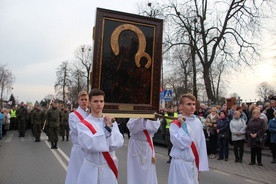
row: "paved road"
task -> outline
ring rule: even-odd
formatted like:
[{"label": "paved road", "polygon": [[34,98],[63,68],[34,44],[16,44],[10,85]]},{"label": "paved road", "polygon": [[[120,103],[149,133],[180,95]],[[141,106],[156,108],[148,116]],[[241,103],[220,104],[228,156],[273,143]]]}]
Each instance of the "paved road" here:
[{"label": "paved road", "polygon": [[[47,137],[43,134],[41,143],[34,143],[34,139],[28,130],[25,138],[18,138],[18,133],[15,131],[10,131],[0,142],[1,145],[0,150],[0,171],[1,175],[0,180],[0,184],[47,184],[51,183],[56,184],[63,184],[65,179],[70,153],[72,143],[70,141],[58,142],[59,150],[51,150]],[[263,162],[264,166],[262,167],[256,165],[252,166],[247,165],[250,161],[250,155],[248,151],[244,154],[244,163],[234,163],[232,148],[230,150],[229,162],[213,159],[209,159],[210,171],[201,173],[200,176],[200,183],[207,184],[214,184],[251,183],[268,183],[270,184],[275,183],[276,168],[276,164],[270,164],[271,158],[269,150],[263,150]],[[167,159],[167,149],[164,147],[156,144],[155,147],[157,158],[157,172],[159,184],[167,184],[167,180],[169,168],[169,164],[166,163]],[[125,137],[125,142],[123,147],[116,152],[119,159],[119,184],[126,184],[126,163],[128,139]]]}]

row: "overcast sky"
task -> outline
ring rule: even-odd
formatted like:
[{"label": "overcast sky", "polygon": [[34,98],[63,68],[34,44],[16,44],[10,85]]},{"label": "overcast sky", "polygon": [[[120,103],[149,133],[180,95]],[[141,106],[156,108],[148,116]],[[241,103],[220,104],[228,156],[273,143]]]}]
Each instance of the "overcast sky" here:
[{"label": "overcast sky", "polygon": [[[133,0],[58,0],[0,0],[0,64],[5,64],[12,72],[16,78],[12,92],[16,98],[24,102],[28,101],[33,102],[42,100],[47,94],[55,94],[54,90],[54,86],[56,78],[56,68],[64,61],[72,61],[74,58],[74,52],[80,45],[92,45],[92,30],[95,20],[95,12],[97,7],[132,13],[137,10],[136,2],[140,2]],[[272,59],[270,58],[272,54],[268,52],[265,57],[266,62],[257,66],[255,75],[251,72],[246,75],[243,73],[238,77],[233,77],[233,80],[229,86],[228,94],[236,92],[244,99],[251,100],[256,99],[256,85],[264,81],[272,82],[272,74],[275,73],[275,67],[272,71]],[[263,41],[265,46],[271,44],[266,36]]]}]

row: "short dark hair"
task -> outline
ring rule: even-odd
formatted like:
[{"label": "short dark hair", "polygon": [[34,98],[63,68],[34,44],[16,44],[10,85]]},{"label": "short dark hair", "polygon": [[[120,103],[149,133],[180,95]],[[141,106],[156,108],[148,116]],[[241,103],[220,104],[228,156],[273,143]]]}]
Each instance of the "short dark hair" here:
[{"label": "short dark hair", "polygon": [[93,96],[105,96],[105,94],[102,90],[95,88],[91,90],[89,94],[89,100],[91,100]]},{"label": "short dark hair", "polygon": [[225,116],[226,118],[227,116],[227,112],[223,110],[219,112],[219,114],[223,113]]}]

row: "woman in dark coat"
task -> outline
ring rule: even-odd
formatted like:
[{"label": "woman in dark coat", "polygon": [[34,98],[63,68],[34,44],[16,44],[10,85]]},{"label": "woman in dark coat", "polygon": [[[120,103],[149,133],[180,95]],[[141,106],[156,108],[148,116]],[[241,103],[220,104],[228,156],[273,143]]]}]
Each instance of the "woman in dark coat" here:
[{"label": "woman in dark coat", "polygon": [[222,160],[224,157],[225,161],[228,161],[229,149],[228,151],[229,137],[229,119],[228,119],[226,111],[222,110],[219,114],[219,118],[216,123],[217,123],[217,132],[218,136],[219,150],[219,156],[218,160]]},{"label": "woman in dark coat", "polygon": [[260,118],[260,114],[261,114],[259,109],[255,109],[252,113],[252,117],[249,121],[247,125],[247,130],[246,130],[248,138],[248,147],[251,148],[251,161],[249,164],[249,165],[253,165],[255,164],[256,156],[257,154],[257,158],[258,164],[259,166],[263,166],[261,158],[262,158],[262,150],[264,146],[264,134],[266,129],[266,125],[263,119]]},{"label": "woman in dark coat", "polygon": [[272,154],[273,159],[272,159],[271,163],[276,163],[276,110],[274,113],[274,118],[270,120],[268,125],[268,129],[271,134],[270,135],[271,140],[270,145],[270,147]]}]

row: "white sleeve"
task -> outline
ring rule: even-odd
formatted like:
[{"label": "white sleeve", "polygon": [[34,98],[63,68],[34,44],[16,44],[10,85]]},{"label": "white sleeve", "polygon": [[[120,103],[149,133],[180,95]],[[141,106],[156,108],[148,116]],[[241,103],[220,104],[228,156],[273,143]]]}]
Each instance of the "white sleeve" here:
[{"label": "white sleeve", "polygon": [[144,125],[144,121],[146,121],[142,118],[130,118],[126,125],[127,125],[128,128],[131,134],[135,134],[144,130],[145,129]]},{"label": "white sleeve", "polygon": [[206,143],[205,136],[203,130],[202,130],[200,143],[199,154],[199,171],[208,171],[209,169],[208,159],[207,154]]},{"label": "white sleeve", "polygon": [[79,123],[77,124],[78,140],[78,144],[80,144],[83,148],[84,149],[89,152],[105,152],[109,151],[109,147],[106,136],[103,130],[97,130],[97,131],[94,135],[83,123]]},{"label": "white sleeve", "polygon": [[185,133],[183,129],[178,127],[179,126],[171,122],[170,127],[170,139],[174,147],[175,147],[179,149],[183,149],[190,148],[190,146],[192,142],[192,140],[189,135]]},{"label": "white sleeve", "polygon": [[130,118],[130,119],[127,124],[127,126],[131,134],[135,134],[144,130],[148,130],[150,132],[148,133],[153,133],[157,132],[158,129],[160,125],[160,121],[158,120],[159,121],[146,120],[142,118]]},{"label": "white sleeve", "polygon": [[70,131],[76,133],[77,135],[77,125],[80,121],[78,117],[76,116],[74,112],[71,112],[69,115],[69,122],[68,120],[69,123]]},{"label": "white sleeve", "polygon": [[113,151],[123,146],[124,140],[123,136],[120,131],[116,122],[114,122],[113,125],[111,133],[111,136],[107,138],[108,145],[109,147],[109,151]]},{"label": "white sleeve", "polygon": [[147,119],[145,125],[146,128],[145,129],[149,131],[149,132],[154,134],[155,133],[157,132],[160,126],[160,121],[159,120],[155,121]]}]

